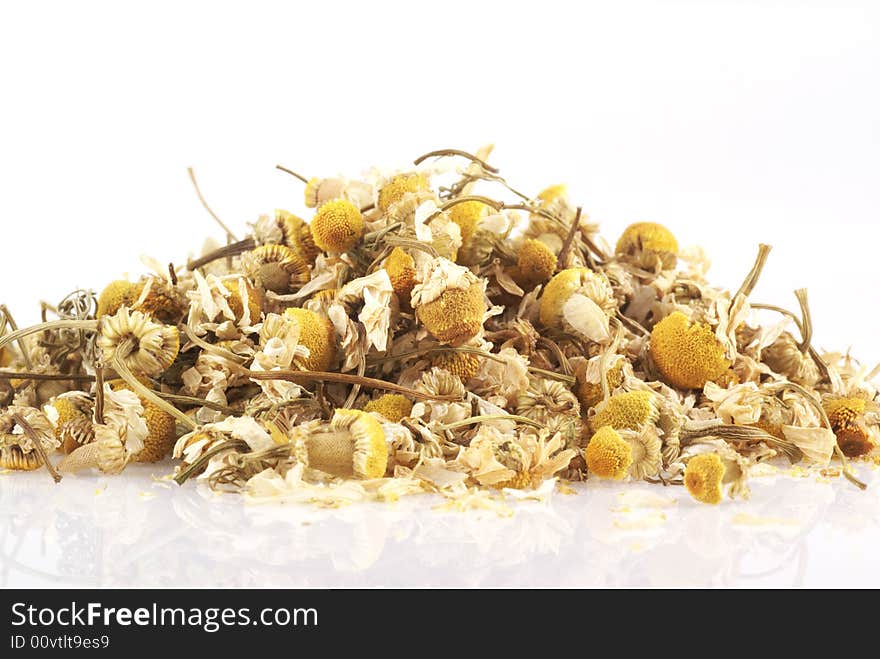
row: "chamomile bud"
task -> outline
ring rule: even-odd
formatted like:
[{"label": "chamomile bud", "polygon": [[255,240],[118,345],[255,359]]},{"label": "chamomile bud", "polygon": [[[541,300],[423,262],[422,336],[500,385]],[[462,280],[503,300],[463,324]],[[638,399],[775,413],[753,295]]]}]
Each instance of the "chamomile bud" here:
[{"label": "chamomile bud", "polygon": [[617,243],[615,251],[617,255],[644,269],[653,270],[659,261],[663,269],[670,269],[675,267],[677,261],[678,243],[674,236],[667,228],[660,224],[647,222],[631,224],[623,233]]},{"label": "chamomile bud", "polygon": [[141,291],[139,284],[126,281],[127,280],[117,280],[108,284],[98,296],[96,316],[98,318],[116,313],[120,307],[125,306],[131,307],[134,302],[138,299]]},{"label": "chamomile bud", "polygon": [[387,468],[388,452],[384,431],[379,421],[365,411],[348,409],[336,409],[330,423],[318,428],[311,428],[307,431],[294,430],[293,441],[299,445],[299,453],[310,467],[338,477],[355,477],[363,479],[375,479],[383,477]]},{"label": "chamomile bud", "polygon": [[545,243],[535,239],[526,239],[519,250],[517,265],[515,272],[515,279],[525,285],[531,287],[549,280],[557,269],[557,256]]},{"label": "chamomile bud", "polygon": [[848,457],[858,457],[871,452],[875,446],[864,422],[864,415],[871,403],[863,398],[851,397],[836,397],[823,400],[823,406],[836,436],[838,445],[843,453]]},{"label": "chamomile bud", "polygon": [[300,286],[308,282],[310,278],[310,271],[308,262],[299,254],[287,246],[278,244],[261,245],[245,255],[242,260],[247,275],[265,289],[281,294],[288,293],[292,287]]},{"label": "chamomile bud", "polygon": [[415,266],[415,261],[412,256],[399,247],[395,247],[386,260],[383,267],[387,272],[395,293],[401,301],[409,305],[410,297],[412,290],[415,285],[417,272]]},{"label": "chamomile bud", "polygon": [[716,505],[720,503],[723,497],[722,486],[725,473],[725,466],[718,454],[714,453],[704,453],[693,457],[688,461],[685,472],[684,481],[686,488],[693,498],[699,502]]},{"label": "chamomile bud", "polygon": [[609,426],[604,426],[594,433],[585,450],[584,455],[588,469],[600,479],[622,480],[626,477],[633,460],[631,446],[618,432]]},{"label": "chamomile bud", "polygon": [[303,258],[308,264],[313,265],[320,251],[314,242],[309,225],[299,217],[279,208],[275,213],[276,223],[280,224],[284,244]]},{"label": "chamomile bud", "polygon": [[650,354],[664,381],[673,386],[684,389],[700,389],[709,381],[714,381],[723,375],[731,365],[725,355],[725,349],[715,335],[711,327],[705,323],[693,322],[681,312],[675,311],[655,325],[651,333],[650,344]]},{"label": "chamomile bud", "polygon": [[617,430],[627,429],[634,430],[642,430],[646,425],[655,423],[659,415],[658,407],[652,392],[640,390],[615,394],[606,401],[598,406],[596,413],[590,420],[591,427],[596,430],[605,426],[609,426]]},{"label": "chamomile bud", "polygon": [[338,199],[324,204],[319,208],[311,223],[310,228],[315,245],[326,252],[335,253],[343,253],[352,249],[362,238],[365,228],[363,217],[359,209],[349,201],[342,199]]},{"label": "chamomile bud", "polygon": [[309,356],[305,358],[298,357],[294,359],[295,365],[299,368],[312,371],[327,371],[335,358],[337,350],[336,332],[332,323],[328,318],[308,309],[300,308],[287,308],[284,313],[284,318],[294,321],[299,327],[299,344],[309,349]]},{"label": "chamomile bud", "polygon": [[573,330],[590,341],[601,342],[609,340],[609,319],[616,309],[617,305],[611,285],[605,276],[588,268],[571,268],[562,271],[555,275],[546,286],[541,297],[539,315],[541,323],[549,328],[563,328]]},{"label": "chamomile bud", "polygon": [[441,258],[437,258],[431,263],[425,282],[415,285],[411,298],[412,304],[422,325],[440,342],[456,347],[465,343],[479,334],[482,330],[484,318],[487,308],[485,297],[485,281],[480,279],[468,269]]},{"label": "chamomile bud", "polygon": [[376,413],[393,423],[398,423],[404,418],[410,415],[413,405],[411,401],[403,395],[397,394],[385,394],[377,398],[370,401],[364,407],[364,412]]},{"label": "chamomile bud", "polygon": [[462,382],[466,382],[477,375],[482,364],[482,358],[475,354],[453,351],[445,351],[434,354],[431,360],[431,366],[443,369],[448,372],[460,378]]},{"label": "chamomile bud", "polygon": [[430,191],[428,179],[424,174],[414,173],[396,175],[379,189],[377,206],[382,213],[386,215],[393,206],[402,202],[409,196],[419,197]]}]

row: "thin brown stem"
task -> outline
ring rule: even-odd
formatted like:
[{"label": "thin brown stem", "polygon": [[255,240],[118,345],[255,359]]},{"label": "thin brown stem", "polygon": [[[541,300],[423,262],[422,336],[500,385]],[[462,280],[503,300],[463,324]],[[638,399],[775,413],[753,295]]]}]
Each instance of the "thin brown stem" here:
[{"label": "thin brown stem", "polygon": [[309,179],[294,171],[290,169],[279,164],[277,164],[275,168],[296,178],[306,185],[309,183]]},{"label": "thin brown stem", "polygon": [[[16,330],[10,333],[0,337],[0,349],[14,341],[20,341],[23,337],[40,332],[56,329],[75,329],[96,331],[98,327],[98,320],[71,320],[64,319],[60,320],[55,320]],[[19,345],[23,348],[23,344]]]},{"label": "thin brown stem", "polygon": [[173,263],[169,263],[168,265],[169,279],[173,287],[178,285],[178,279],[175,268]]},{"label": "thin brown stem", "polygon": [[75,375],[70,375],[58,373],[40,373],[28,371],[22,371],[18,372],[14,371],[0,370],[0,380],[19,379],[41,381],[65,381],[69,380],[74,381],[94,382],[95,376],[87,374]]},{"label": "thin brown stem", "polygon": [[56,484],[60,482],[62,478],[48,458],[46,451],[42,444],[42,439],[36,431],[21,414],[15,412],[12,416],[16,423],[32,441],[34,447]]},{"label": "thin brown stem", "polygon": [[539,429],[545,428],[544,425],[530,418],[518,415],[495,414],[489,415],[481,415],[472,417],[459,421],[440,425],[435,427],[436,430],[445,431],[491,421],[511,421],[523,425],[527,425]]},{"label": "thin brown stem", "polygon": [[96,365],[96,378],[95,397],[94,418],[95,424],[104,424],[104,416],[103,416],[105,400],[104,399],[104,370],[102,362]]},{"label": "thin brown stem", "polygon": [[163,399],[176,404],[184,405],[188,405],[192,407],[204,407],[230,415],[238,414],[235,410],[228,406],[201,398],[196,397],[156,391],[156,395]]},{"label": "thin brown stem", "polygon": [[243,240],[225,245],[187,263],[187,269],[193,271],[219,259],[238,255],[251,250],[255,247],[255,242],[253,238],[245,238]]},{"label": "thin brown stem", "polygon": [[797,289],[794,293],[798,301],[803,319],[802,328],[802,341],[799,345],[800,351],[804,354],[808,353],[811,345],[813,330],[811,317],[806,289]]},{"label": "thin brown stem", "polygon": [[247,443],[241,440],[233,439],[235,440],[229,440],[209,449],[200,455],[194,462],[184,469],[179,472],[173,479],[179,486],[185,482],[193,475],[204,467],[212,457],[226,451],[232,450],[247,449],[248,447]]},{"label": "thin brown stem", "polygon": [[573,244],[574,239],[579,229],[582,212],[582,207],[577,207],[576,214],[559,254],[557,262],[557,270],[565,269],[569,251]]},{"label": "thin brown stem", "polygon": [[488,172],[496,174],[500,171],[498,169],[490,165],[483,160],[474,155],[464,151],[455,149],[443,149],[430,152],[421,156],[413,162],[416,167],[429,158],[436,157],[442,157],[457,156],[465,158],[479,165]]},{"label": "thin brown stem", "polygon": [[189,167],[187,170],[196,193],[202,205],[219,226],[223,229],[229,239],[234,242],[239,240],[229,228],[216,214],[209,206],[201,191],[196,179],[193,168]]},{"label": "thin brown stem", "polygon": [[255,380],[281,380],[295,382],[304,382],[321,381],[345,384],[359,384],[367,388],[389,391],[402,394],[415,399],[421,400],[458,401],[462,400],[457,396],[451,395],[433,395],[396,384],[373,378],[348,374],[330,372],[314,371],[281,370],[277,371],[253,371],[239,366],[237,370],[243,375]]}]

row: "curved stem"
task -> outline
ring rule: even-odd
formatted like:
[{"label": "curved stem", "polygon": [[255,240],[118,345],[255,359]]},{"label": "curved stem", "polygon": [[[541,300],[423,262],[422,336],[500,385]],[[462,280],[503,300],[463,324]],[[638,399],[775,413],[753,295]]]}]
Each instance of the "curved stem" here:
[{"label": "curved stem", "polygon": [[229,240],[234,241],[238,241],[236,236],[216,214],[210,207],[203,195],[196,180],[193,168],[190,166],[187,170],[192,183],[200,202],[205,209],[215,221],[225,232]]},{"label": "curved stem", "polygon": [[[3,331],[7,323],[14,333],[19,329],[14,319],[7,306],[4,304],[0,306],[0,311],[3,315]],[[33,370],[33,365],[26,347],[23,342],[19,339],[19,348],[26,366],[29,370]]]},{"label": "curved stem", "polygon": [[277,163],[276,168],[277,169],[284,172],[296,178],[302,182],[307,185],[310,182],[307,178],[296,172]]},{"label": "curved stem", "polygon": [[464,151],[455,149],[443,149],[430,152],[421,156],[414,160],[414,165],[417,166],[429,158],[434,157],[459,156],[467,159],[479,165],[488,172],[496,174],[500,171],[496,168],[491,166],[483,160],[474,155]]},{"label": "curved stem", "polygon": [[39,373],[27,371],[14,372],[14,371],[0,370],[0,380],[17,379],[41,381],[80,381],[91,382],[95,381],[95,376],[87,374],[77,375],[70,375],[58,373]]},{"label": "curved stem", "polygon": [[808,353],[811,345],[813,330],[806,289],[797,289],[794,293],[798,301],[801,310],[803,321],[801,329],[802,341],[799,347],[800,351],[804,354]]},{"label": "curved stem", "polygon": [[736,294],[731,301],[731,306],[740,295],[747,298],[753,290],[759,279],[772,247],[765,244],[759,244],[758,254],[752,268],[746,277]]},{"label": "curved stem", "polygon": [[55,482],[56,483],[60,482],[62,478],[49,460],[40,436],[21,414],[15,412],[12,416],[17,425],[21,427],[24,432],[31,440],[38,455]]},{"label": "curved stem", "polygon": [[582,207],[578,206],[576,211],[576,215],[573,221],[559,254],[557,264],[557,270],[564,269],[567,258],[575,237],[580,227],[580,221],[582,214]]},{"label": "curved stem", "polygon": [[228,440],[204,452],[189,466],[173,477],[174,481],[181,485],[195,473],[205,466],[210,459],[218,454],[228,450],[247,449],[248,447],[247,443],[241,440]]},{"label": "curved stem", "polygon": [[56,329],[73,329],[90,330],[94,331],[98,329],[98,320],[63,320],[56,320],[20,329],[0,337],[0,348],[4,347],[10,343],[21,339],[26,336],[40,332]]},{"label": "curved stem", "polygon": [[236,364],[240,365],[246,362],[247,358],[243,357],[225,349],[212,344],[197,336],[188,324],[183,324],[184,332],[188,339],[194,344],[200,347],[207,352],[229,360]]},{"label": "curved stem", "polygon": [[195,407],[204,407],[230,415],[238,413],[230,407],[222,404],[206,400],[201,398],[183,395],[161,392],[156,391],[156,394],[163,399],[169,401],[183,405],[189,405]]},{"label": "curved stem", "polygon": [[114,352],[111,362],[114,369],[127,383],[132,389],[136,393],[143,398],[151,402],[161,409],[169,414],[190,430],[196,430],[199,426],[195,421],[161,398],[154,392],[146,387],[134,376],[132,372],[124,362],[122,353],[124,349],[124,344]]},{"label": "curved stem", "polygon": [[460,421],[439,425],[434,428],[441,431],[452,430],[458,428],[485,422],[498,420],[507,421],[512,421],[519,424],[526,425],[539,429],[545,429],[544,425],[529,418],[518,415],[493,414],[489,415],[483,415],[471,417]]}]

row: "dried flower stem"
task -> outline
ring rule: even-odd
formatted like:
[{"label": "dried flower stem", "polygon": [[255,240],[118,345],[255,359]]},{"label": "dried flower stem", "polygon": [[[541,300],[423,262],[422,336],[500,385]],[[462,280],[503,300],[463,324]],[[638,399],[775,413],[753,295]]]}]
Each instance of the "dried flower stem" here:
[{"label": "dried flower stem", "polygon": [[503,414],[493,414],[489,415],[480,415],[447,424],[441,424],[433,428],[440,431],[446,431],[477,424],[492,421],[511,421],[523,425],[527,425],[539,429],[545,429],[544,425],[524,416]]},{"label": "dried flower stem", "polygon": [[197,336],[193,330],[188,324],[183,324],[184,333],[191,342],[200,347],[207,352],[211,353],[229,360],[236,364],[244,364],[248,359],[218,346],[212,344]]},{"label": "dried flower stem", "polygon": [[187,270],[193,271],[219,259],[238,255],[251,250],[257,245],[253,238],[246,238],[241,241],[230,243],[214,250],[203,256],[187,262]]},{"label": "dried flower stem", "polygon": [[239,366],[236,370],[243,375],[255,380],[281,380],[294,382],[311,381],[321,381],[345,384],[359,384],[367,388],[383,390],[398,393],[420,400],[461,401],[459,397],[451,395],[432,395],[393,383],[373,378],[348,374],[330,372],[314,371],[283,370],[273,371],[253,371]]},{"label": "dried flower stem", "polygon": [[55,482],[58,483],[63,479],[49,460],[44,447],[43,447],[41,437],[20,413],[15,413],[12,415],[17,425],[19,425],[27,436],[31,439],[35,449],[43,463]]},{"label": "dried flower stem", "polygon": [[430,152],[421,156],[414,160],[414,165],[417,166],[429,158],[436,157],[446,157],[457,156],[465,158],[477,164],[486,171],[495,174],[500,171],[476,156],[464,151],[455,149],[443,149]]},{"label": "dried flower stem", "polygon": [[249,448],[246,442],[236,439],[231,439],[209,449],[200,455],[194,462],[174,476],[173,480],[180,485],[187,481],[190,477],[203,468],[209,461],[214,456],[228,450],[248,449]]},{"label": "dried flower stem", "polygon": [[225,231],[227,237],[230,242],[237,242],[238,240],[234,233],[229,228],[216,214],[209,206],[200,189],[195,176],[193,168],[189,167],[187,170],[196,193],[202,205],[219,226]]},{"label": "dried flower stem", "polygon": [[799,347],[800,351],[804,354],[808,354],[811,344],[813,330],[811,317],[806,289],[797,289],[794,293],[798,301],[801,311],[803,322],[801,327],[802,341]]},{"label": "dried flower stem", "polygon": [[758,253],[753,266],[740,287],[737,293],[731,300],[731,305],[741,295],[746,298],[751,294],[759,279],[772,247],[765,244],[759,244]]},{"label": "dried flower stem", "polygon": [[[773,311],[791,319],[795,324],[802,338],[808,337],[804,323],[792,312],[783,308],[774,305],[758,303],[750,303],[750,306],[754,309]],[[831,380],[827,365],[818,352],[812,345],[808,345],[807,352],[819,370],[822,382]],[[810,332],[809,337],[812,338],[812,327],[810,327]]]},{"label": "dried flower stem", "polygon": [[[26,336],[44,331],[56,329],[74,329],[94,331],[98,329],[98,320],[78,320],[62,319],[47,322],[16,330],[10,333],[0,337],[0,349],[14,341],[19,341]],[[19,345],[23,348],[23,344]]]},{"label": "dried flower stem", "polygon": [[0,380],[16,379],[42,381],[78,381],[91,382],[95,381],[95,376],[87,374],[71,375],[60,373],[41,373],[26,371],[12,371],[0,370]]},{"label": "dried flower stem", "polygon": [[96,366],[96,378],[94,415],[94,422],[97,424],[104,424],[104,418],[103,414],[104,410],[104,368],[102,363],[98,363]]},{"label": "dried flower stem", "polygon": [[131,339],[127,339],[117,347],[112,356],[111,363],[114,369],[127,383],[135,393],[153,403],[158,407],[172,416],[183,425],[191,430],[196,430],[199,426],[194,420],[161,398],[154,392],[140,382],[125,363],[124,359],[131,351],[134,345]]},{"label": "dried flower stem", "polygon": [[155,391],[156,395],[165,400],[182,405],[190,405],[194,407],[204,407],[230,415],[234,415],[237,411],[228,406],[201,398],[197,397],[175,394],[164,392]]},{"label": "dried flower stem", "polygon": [[309,179],[294,171],[290,169],[279,164],[277,164],[275,168],[296,178],[306,185],[309,183]]},{"label": "dried flower stem", "polygon": [[574,239],[579,229],[582,212],[582,207],[578,206],[576,211],[576,215],[573,221],[559,254],[557,261],[557,271],[565,268],[569,252],[573,244]]}]

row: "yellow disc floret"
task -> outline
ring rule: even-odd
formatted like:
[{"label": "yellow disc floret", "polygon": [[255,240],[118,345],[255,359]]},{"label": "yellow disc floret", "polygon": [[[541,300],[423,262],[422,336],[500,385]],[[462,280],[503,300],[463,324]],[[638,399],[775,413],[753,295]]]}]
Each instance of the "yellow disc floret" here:
[{"label": "yellow disc floret", "polygon": [[598,410],[590,422],[593,429],[598,429],[608,425],[618,430],[622,429],[639,430],[649,423],[655,422],[659,414],[656,402],[652,393],[648,391],[634,391],[614,394]]},{"label": "yellow disc floret", "polygon": [[475,282],[466,289],[458,288],[447,288],[436,300],[420,305],[417,310],[418,318],[429,332],[439,341],[457,347],[476,336],[482,329],[483,317],[487,310],[483,287],[479,282]]},{"label": "yellow disc floret", "polygon": [[631,224],[623,233],[617,243],[615,251],[618,255],[632,259],[640,267],[653,268],[658,258],[664,269],[674,268],[677,260],[678,246],[677,240],[671,232],[661,224],[646,222]]},{"label": "yellow disc floret", "polygon": [[650,342],[650,353],[664,381],[673,386],[685,389],[698,389],[703,387],[707,381],[713,381],[721,376],[731,365],[725,354],[724,348],[708,325],[703,323],[692,323],[683,313],[676,311],[657,323],[652,330]]},{"label": "yellow disc floret", "polygon": [[619,433],[609,426],[601,428],[594,434],[585,450],[585,458],[588,469],[599,478],[618,480],[625,478],[632,463],[632,450],[630,445]]},{"label": "yellow disc floret", "polygon": [[874,445],[863,421],[863,416],[868,408],[868,401],[861,398],[852,397],[850,398],[833,398],[823,401],[823,405],[842,452],[848,457],[857,457],[873,451]]},{"label": "yellow disc floret", "polygon": [[693,457],[688,461],[684,478],[684,482],[688,491],[694,499],[700,502],[710,504],[719,504],[723,498],[722,483],[725,472],[725,467],[720,457],[714,453],[707,453]]},{"label": "yellow disc floret", "polygon": [[[144,441],[143,449],[133,456],[133,462],[152,463],[160,461],[172,451],[176,440],[176,421],[172,416],[148,399],[139,396],[140,402],[144,409],[144,419],[146,423],[148,434]],[[115,380],[110,383],[113,391],[124,390],[133,391],[132,387],[122,380]],[[146,380],[141,378],[142,384],[147,384]]]},{"label": "yellow disc floret", "polygon": [[377,413],[392,422],[397,423],[402,419],[410,415],[413,405],[411,401],[403,395],[397,394],[385,394],[378,398],[370,401],[364,407],[364,412]]},{"label": "yellow disc floret", "polygon": [[243,297],[247,297],[247,305],[249,313],[251,325],[255,324],[261,320],[263,296],[261,292],[242,277],[221,280],[222,285],[232,294],[227,299],[228,304],[235,317],[236,322],[240,322],[243,318],[244,310]]},{"label": "yellow disc floret", "polygon": [[547,327],[560,327],[563,323],[565,303],[576,293],[581,293],[592,300],[607,313],[616,308],[612,290],[606,277],[587,268],[568,268],[555,275],[546,286],[541,297],[539,315],[541,323]]},{"label": "yellow disc floret", "polygon": [[450,208],[448,212],[450,220],[459,226],[461,232],[462,246],[467,247],[470,241],[476,233],[479,222],[482,217],[486,215],[489,208],[485,203],[478,201],[467,201],[455,205]]},{"label": "yellow disc floret", "polygon": [[328,318],[308,309],[298,308],[288,308],[284,313],[285,317],[298,323],[300,332],[299,337],[299,343],[309,349],[310,353],[308,358],[296,358],[296,363],[301,369],[313,371],[327,371],[335,358],[337,349],[336,334],[333,324]]},{"label": "yellow disc floret", "polygon": [[125,280],[116,280],[107,285],[103,290],[98,297],[96,317],[100,318],[107,315],[113,315],[123,306],[130,307],[139,297],[142,289],[140,284],[129,282]]},{"label": "yellow disc floret", "polygon": [[400,301],[408,307],[410,303],[410,295],[415,284],[416,280],[416,273],[415,262],[412,256],[399,247],[395,247],[385,261],[384,268],[387,272],[393,288]]},{"label": "yellow disc floret", "polygon": [[312,236],[316,245],[324,251],[335,253],[346,252],[352,249],[360,240],[364,233],[365,226],[362,214],[356,206],[347,200],[341,199],[325,203],[320,208],[312,220],[310,227]]},{"label": "yellow disc floret", "polygon": [[480,368],[482,360],[478,355],[463,352],[451,351],[437,353],[432,359],[431,366],[441,368],[457,376],[464,382],[466,382],[476,375]]},{"label": "yellow disc floret", "polygon": [[557,257],[544,242],[533,239],[526,239],[519,252],[516,272],[518,281],[530,286],[545,282],[552,277],[557,267]]},{"label": "yellow disc floret", "polygon": [[401,201],[408,194],[413,194],[430,190],[427,177],[423,174],[402,174],[394,177],[379,190],[377,206],[382,213],[387,213],[390,208]]}]

